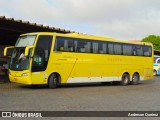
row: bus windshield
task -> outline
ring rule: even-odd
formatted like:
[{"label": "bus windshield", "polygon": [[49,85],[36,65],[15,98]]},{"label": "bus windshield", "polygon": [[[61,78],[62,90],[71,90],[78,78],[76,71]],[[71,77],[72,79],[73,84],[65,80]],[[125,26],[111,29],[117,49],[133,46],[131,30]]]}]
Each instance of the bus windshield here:
[{"label": "bus windshield", "polygon": [[20,36],[17,41],[15,45],[15,49],[13,51],[11,59],[9,68],[12,70],[20,71],[23,70],[28,70],[29,68],[29,62],[30,58],[28,56],[24,56],[25,48],[27,46],[33,46],[35,42],[36,38],[36,35],[26,35],[24,36]]},{"label": "bus windshield", "polygon": [[9,68],[12,70],[20,71],[24,70],[28,70],[29,68],[29,62],[30,58],[28,56],[24,56],[25,47],[21,47],[19,48],[15,48],[13,51],[11,59]]},{"label": "bus windshield", "polygon": [[20,47],[33,46],[36,38],[36,35],[28,35],[24,36],[20,36],[17,41],[15,47]]}]

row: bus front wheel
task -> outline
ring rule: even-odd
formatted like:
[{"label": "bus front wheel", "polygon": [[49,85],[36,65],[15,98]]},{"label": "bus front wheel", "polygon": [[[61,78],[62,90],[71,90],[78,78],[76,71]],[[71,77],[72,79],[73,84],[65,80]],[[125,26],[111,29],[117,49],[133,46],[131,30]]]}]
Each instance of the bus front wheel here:
[{"label": "bus front wheel", "polygon": [[58,82],[58,76],[56,74],[52,74],[49,78],[48,83],[48,85],[50,89],[54,89],[57,88]]}]

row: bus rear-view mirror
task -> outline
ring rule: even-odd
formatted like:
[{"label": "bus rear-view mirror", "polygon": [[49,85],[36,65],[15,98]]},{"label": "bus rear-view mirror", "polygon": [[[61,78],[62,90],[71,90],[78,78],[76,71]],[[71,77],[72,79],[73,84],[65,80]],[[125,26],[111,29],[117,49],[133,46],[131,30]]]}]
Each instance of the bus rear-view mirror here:
[{"label": "bus rear-view mirror", "polygon": [[14,47],[15,46],[8,46],[10,47],[5,47],[4,52],[4,56],[10,57],[12,54]]},{"label": "bus rear-view mirror", "polygon": [[26,56],[31,55],[29,56],[33,56],[32,53],[30,55],[30,50],[34,48],[34,46],[29,46],[25,48],[25,54],[24,55]]}]

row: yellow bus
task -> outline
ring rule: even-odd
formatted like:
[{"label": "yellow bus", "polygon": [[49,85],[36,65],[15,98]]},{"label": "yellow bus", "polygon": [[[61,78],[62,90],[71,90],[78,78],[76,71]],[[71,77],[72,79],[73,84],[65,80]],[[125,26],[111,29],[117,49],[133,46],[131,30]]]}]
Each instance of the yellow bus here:
[{"label": "yellow bus", "polygon": [[56,88],[58,85],[70,83],[80,83],[101,82],[103,83],[116,81],[123,85],[132,84],[138,84],[140,80],[149,80],[153,78],[153,48],[152,44],[148,43],[140,42],[128,42],[116,40],[111,38],[89,35],[72,33],[66,34],[43,32],[34,33],[24,34],[19,37],[15,45],[16,46],[6,47],[4,51],[5,57],[7,53],[7,49],[12,48],[14,49],[11,58],[9,69],[9,77],[11,82],[32,85],[36,85],[45,84],[49,86],[49,88]]}]

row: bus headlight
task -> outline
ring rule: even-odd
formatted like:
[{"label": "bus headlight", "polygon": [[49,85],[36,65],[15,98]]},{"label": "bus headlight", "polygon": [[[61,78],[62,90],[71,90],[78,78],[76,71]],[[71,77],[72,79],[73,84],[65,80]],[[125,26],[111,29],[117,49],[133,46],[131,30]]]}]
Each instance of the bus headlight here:
[{"label": "bus headlight", "polygon": [[26,73],[23,73],[22,76],[28,76],[30,74]]}]

